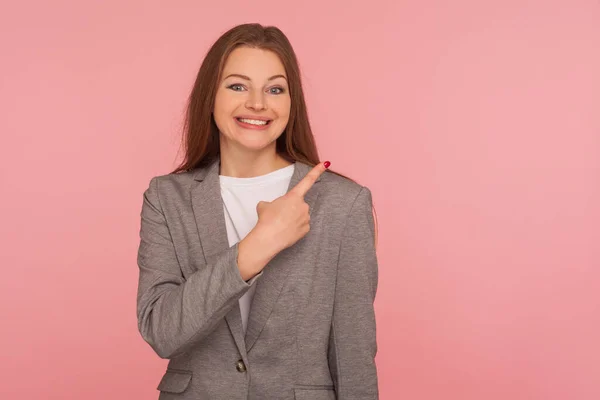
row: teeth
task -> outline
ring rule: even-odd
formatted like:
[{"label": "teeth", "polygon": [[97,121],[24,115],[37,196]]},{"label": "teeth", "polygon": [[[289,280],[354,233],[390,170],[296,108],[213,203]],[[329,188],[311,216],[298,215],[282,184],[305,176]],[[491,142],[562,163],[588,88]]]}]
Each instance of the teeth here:
[{"label": "teeth", "polygon": [[267,121],[257,120],[248,119],[238,118],[239,121],[250,124],[257,125],[266,125],[267,123]]}]

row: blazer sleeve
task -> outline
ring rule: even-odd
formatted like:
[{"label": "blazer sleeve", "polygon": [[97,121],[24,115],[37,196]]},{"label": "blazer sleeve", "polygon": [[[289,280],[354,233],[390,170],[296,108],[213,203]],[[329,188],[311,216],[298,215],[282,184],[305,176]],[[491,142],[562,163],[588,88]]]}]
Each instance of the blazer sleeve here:
[{"label": "blazer sleeve", "polygon": [[184,280],[166,220],[161,207],[158,190],[159,178],[153,178],[144,194],[141,216],[140,241],[138,253],[139,278],[137,298],[137,313],[138,327],[142,336],[161,358],[173,358],[204,338],[215,329],[217,325],[232,308],[238,304],[238,300],[251,286],[259,275],[246,282],[241,277],[237,264],[238,243],[219,254],[213,264],[204,266]]},{"label": "blazer sleeve", "polygon": [[350,211],[342,239],[338,263],[333,315],[330,336],[328,358],[338,400],[378,400],[378,382],[375,358],[377,352],[374,304],[378,279],[378,267],[374,239],[374,221],[372,211],[372,197],[369,188],[363,187],[357,196]]}]

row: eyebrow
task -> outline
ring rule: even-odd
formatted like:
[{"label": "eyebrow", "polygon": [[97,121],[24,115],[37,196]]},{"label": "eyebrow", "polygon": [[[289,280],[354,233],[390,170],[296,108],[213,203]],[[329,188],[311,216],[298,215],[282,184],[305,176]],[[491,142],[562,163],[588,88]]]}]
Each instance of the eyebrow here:
[{"label": "eyebrow", "polygon": [[[251,79],[247,76],[239,74],[231,74],[224,78],[224,80],[230,77],[236,77],[249,81],[251,81]],[[287,78],[283,75],[279,74],[280,75],[275,75],[269,78],[268,77],[268,81],[271,81],[277,78],[284,78],[287,82]]]}]

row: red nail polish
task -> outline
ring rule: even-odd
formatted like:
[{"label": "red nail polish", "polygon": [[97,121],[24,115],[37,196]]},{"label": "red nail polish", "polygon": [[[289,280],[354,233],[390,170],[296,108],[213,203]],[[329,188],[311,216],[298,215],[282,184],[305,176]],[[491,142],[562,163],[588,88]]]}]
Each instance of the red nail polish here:
[{"label": "red nail polish", "polygon": [[330,168],[328,167],[332,164],[328,161],[325,161],[324,164],[325,168]]}]

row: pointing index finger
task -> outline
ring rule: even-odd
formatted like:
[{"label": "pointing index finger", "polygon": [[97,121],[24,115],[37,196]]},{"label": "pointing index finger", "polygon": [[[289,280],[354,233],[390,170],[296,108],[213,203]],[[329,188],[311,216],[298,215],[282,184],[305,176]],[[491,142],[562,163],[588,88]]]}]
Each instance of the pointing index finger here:
[{"label": "pointing index finger", "polygon": [[319,176],[329,167],[330,164],[327,160],[326,162],[317,164],[295,187],[290,190],[290,192],[296,195],[304,197],[306,194],[314,184]]}]

